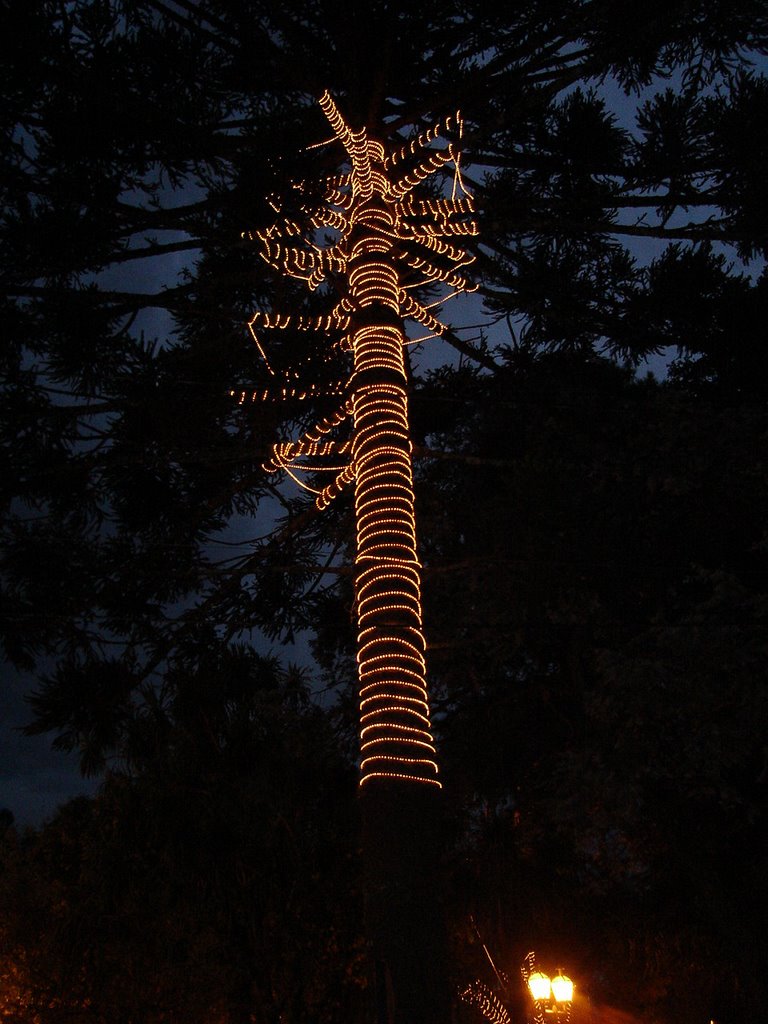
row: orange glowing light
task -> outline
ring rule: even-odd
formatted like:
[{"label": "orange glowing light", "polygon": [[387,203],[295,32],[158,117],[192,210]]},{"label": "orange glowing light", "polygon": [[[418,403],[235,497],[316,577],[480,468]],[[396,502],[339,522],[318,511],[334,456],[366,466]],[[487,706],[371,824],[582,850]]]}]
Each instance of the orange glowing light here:
[{"label": "orange glowing light", "polygon": [[[330,347],[352,354],[351,376],[331,389],[347,395],[339,411],[297,440],[274,445],[264,470],[285,473],[316,496],[317,507],[326,508],[349,484],[353,484],[356,527],[356,600],[360,713],[360,785],[382,778],[440,786],[427,689],[409,421],[403,319],[410,318],[437,337],[449,330],[429,309],[458,293],[476,288],[460,271],[476,258],[445,238],[476,235],[474,204],[461,179],[458,151],[449,136],[462,137],[463,123],[458,112],[390,152],[364,128],[353,131],[326,90],[319,102],[336,140],[344,147],[351,170],[308,189],[300,182],[293,185],[305,223],[285,216],[267,229],[244,232],[243,237],[259,244],[263,260],[284,274],[305,281],[310,290],[329,280],[344,294],[330,314],[316,318],[256,312],[247,325],[270,376],[279,377],[268,357],[263,332],[290,329],[342,334]],[[427,178],[451,165],[454,169],[451,198],[416,199],[414,192]],[[426,308],[409,294],[424,284],[453,290]],[[312,397],[321,389],[295,383],[296,374],[283,373],[284,397]],[[269,400],[281,394],[277,388],[241,393],[239,402]],[[331,228],[339,236],[325,249],[308,240],[321,228]],[[319,488],[301,477],[319,472],[334,473],[332,482]],[[338,442],[328,435],[351,419],[351,441]],[[282,201],[270,196],[270,206],[281,217]],[[320,194],[326,205],[318,206],[304,196]]]},{"label": "orange glowing light", "polygon": [[511,1019],[505,1007],[488,986],[479,980],[469,985],[459,994],[462,1001],[475,1006],[485,1018],[493,1024],[511,1024]]}]

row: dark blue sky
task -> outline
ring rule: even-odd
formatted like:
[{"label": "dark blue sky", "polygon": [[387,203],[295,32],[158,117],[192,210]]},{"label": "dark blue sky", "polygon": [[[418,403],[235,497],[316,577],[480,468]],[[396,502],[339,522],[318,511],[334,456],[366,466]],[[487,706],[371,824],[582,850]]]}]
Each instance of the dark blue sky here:
[{"label": "dark blue sky", "polygon": [[79,774],[76,756],[52,750],[50,736],[26,737],[20,729],[30,719],[29,710],[22,697],[34,686],[34,680],[4,664],[0,683],[0,806],[11,810],[19,826],[38,825],[52,814],[61,803],[80,793],[93,793],[96,783],[92,780],[84,780]]},{"label": "dark blue sky", "polygon": [[[98,782],[81,778],[77,766],[77,757],[52,750],[50,737],[27,737],[20,731],[31,715],[22,697],[34,686],[34,680],[3,664],[0,674],[0,806],[11,809],[19,826],[37,825],[50,816],[62,802],[78,794],[94,792]],[[157,288],[164,281],[173,280],[183,266],[193,263],[195,253],[185,252],[165,258],[161,267],[156,261],[147,260],[132,266],[119,268],[119,285],[122,289],[141,291]],[[480,301],[474,296],[447,305],[445,312],[446,319],[457,324],[477,323],[483,319]],[[626,98],[618,88],[607,85],[601,89],[608,103],[625,127],[630,128],[638,102],[636,97]],[[640,260],[650,260],[666,244],[644,239],[629,247]],[[438,341],[429,342],[417,362],[428,365],[445,360],[445,347]],[[658,377],[663,376],[669,356],[652,358],[647,367]],[[162,334],[167,324],[141,323],[149,335],[155,332]],[[494,329],[501,332],[500,340],[506,340],[506,328],[502,325]],[[764,72],[767,61],[759,60],[757,71]],[[115,285],[114,281],[104,279],[104,285]],[[471,337],[476,331],[469,331],[466,336]],[[275,653],[285,654],[285,648]]]}]

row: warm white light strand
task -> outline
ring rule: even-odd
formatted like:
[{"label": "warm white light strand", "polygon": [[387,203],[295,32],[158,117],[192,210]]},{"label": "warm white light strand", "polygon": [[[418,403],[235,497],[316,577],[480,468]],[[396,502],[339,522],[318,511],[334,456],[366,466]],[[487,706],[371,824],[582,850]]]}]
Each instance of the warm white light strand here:
[{"label": "warm white light strand", "polygon": [[[295,441],[276,444],[264,469],[285,472],[316,496],[317,507],[324,508],[353,482],[356,528],[356,596],[361,743],[361,786],[373,779],[405,781],[440,786],[430,719],[420,587],[404,347],[412,343],[403,332],[402,319],[407,316],[437,336],[448,329],[430,310],[445,299],[424,306],[412,297],[409,290],[436,283],[457,293],[475,288],[460,271],[476,257],[444,239],[475,235],[474,205],[461,180],[460,155],[452,138],[462,138],[463,124],[457,112],[390,153],[363,128],[351,128],[326,90],[319,102],[335,137],[345,149],[352,171],[326,180],[313,190],[302,182],[294,185],[306,223],[286,217],[267,229],[243,234],[260,243],[262,256],[275,270],[305,281],[311,290],[328,280],[347,287],[332,313],[317,318],[258,312],[248,326],[269,373],[276,376],[256,331],[290,329],[344,334],[334,344],[352,355],[353,367],[343,408]],[[455,166],[451,198],[419,200],[411,194],[422,182],[451,163]],[[352,441],[336,442],[329,435],[349,416],[352,420]],[[319,472],[334,473],[332,483],[317,489],[301,478]],[[335,242],[324,247],[314,242],[324,228],[338,232]],[[285,383],[285,397],[307,396],[318,392]],[[250,401],[266,400],[275,389],[251,392]],[[312,206],[311,195],[321,195],[327,206]],[[407,285],[401,279],[403,266],[409,268]],[[283,204],[272,199],[273,208],[279,213]],[[249,400],[247,391],[240,393],[241,404]]]}]

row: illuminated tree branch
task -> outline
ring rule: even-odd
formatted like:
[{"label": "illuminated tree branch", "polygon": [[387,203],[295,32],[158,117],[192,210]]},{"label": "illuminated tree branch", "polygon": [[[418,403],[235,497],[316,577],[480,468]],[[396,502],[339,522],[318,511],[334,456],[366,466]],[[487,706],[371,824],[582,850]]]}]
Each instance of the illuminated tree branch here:
[{"label": "illuminated tree branch", "polygon": [[[260,242],[262,258],[286,275],[303,279],[312,290],[331,278],[343,295],[330,315],[309,318],[280,313],[255,313],[249,322],[254,341],[270,373],[276,377],[260,335],[265,331],[288,328],[343,333],[346,339],[335,346],[351,350],[352,364],[340,408],[297,441],[276,444],[264,470],[285,473],[316,496],[315,505],[322,510],[353,482],[356,529],[356,598],[360,725],[360,785],[382,779],[440,787],[437,758],[431,727],[421,607],[421,568],[417,554],[412,461],[404,348],[408,344],[402,318],[410,318],[438,336],[448,334],[448,328],[411,294],[414,288],[437,285],[453,291],[433,304],[477,287],[458,271],[476,258],[442,238],[476,234],[473,200],[461,183],[458,154],[452,142],[439,149],[436,141],[452,130],[460,139],[462,121],[458,113],[390,153],[363,128],[353,131],[327,91],[319,101],[336,139],[344,149],[352,170],[309,190],[305,184],[293,185],[299,196],[323,194],[328,206],[300,205],[306,220],[284,218],[265,230],[245,233]],[[422,182],[451,163],[455,167],[451,198],[416,199],[411,194]],[[324,249],[312,241],[319,228],[333,228],[340,237]],[[260,392],[241,393],[240,402],[266,400],[276,394],[273,387]],[[339,442],[331,435],[351,417],[351,438]],[[303,397],[316,385],[302,389],[286,380],[282,393]],[[333,473],[331,484],[315,484],[314,473]],[[274,212],[282,212],[282,202],[270,199]]]}]

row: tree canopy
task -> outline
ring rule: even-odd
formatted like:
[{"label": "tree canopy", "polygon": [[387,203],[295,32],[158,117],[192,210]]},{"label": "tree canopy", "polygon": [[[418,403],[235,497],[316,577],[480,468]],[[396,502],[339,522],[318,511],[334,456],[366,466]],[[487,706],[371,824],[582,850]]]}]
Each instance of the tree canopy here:
[{"label": "tree canopy", "polygon": [[[327,895],[293,890],[288,866],[321,858],[317,885],[341,887],[336,857],[352,856],[352,831],[330,823],[350,815],[354,710],[350,509],[339,502],[322,515],[260,468],[272,442],[312,423],[331,406],[322,389],[334,373],[304,332],[278,331],[269,360],[318,388],[307,402],[237,402],[270,382],[245,325],[256,309],[326,310],[331,292],[305,293],[272,273],[242,233],[272,221],[266,195],[338,170],[316,99],[326,88],[375,137],[407,140],[459,106],[465,119],[463,174],[479,205],[478,301],[456,311],[453,331],[414,350],[412,403],[431,682],[448,791],[446,872],[458,974],[475,969],[470,916],[511,973],[533,942],[560,953],[602,1001],[617,1001],[650,1019],[735,1021],[756,1004],[766,894],[758,863],[765,815],[766,477],[767,143],[766,4],[760,0],[630,5],[609,0],[538,0],[497,9],[479,0],[439,6],[302,0],[294,4],[92,0],[33,2],[14,10],[15,31],[3,36],[2,267],[6,344],[2,347],[3,651],[10,662],[38,676],[30,702],[36,728],[110,782],[94,804],[76,806],[30,841],[30,868],[9,868],[6,902],[20,916],[20,892],[35,892],[37,920],[57,898],[74,907],[98,875],[117,880],[132,836],[138,865],[130,891],[92,894],[105,935],[80,929],[81,943],[141,972],[175,948],[178,964],[220,963],[235,946],[252,951],[239,979],[265,1014],[333,1013],[328,991],[358,991],[354,885],[331,913]],[[292,899],[308,932],[334,920],[333,969],[308,975],[283,919],[279,957],[259,931]],[[333,694],[324,711],[285,689],[293,671],[261,660],[293,637],[307,637],[315,660],[313,688]],[[134,948],[118,926],[146,902],[165,911],[164,950]],[[206,852],[177,883],[153,867],[196,830]],[[101,988],[105,969],[84,959],[83,989],[69,995],[101,1010],[131,994]],[[163,1021],[186,1006],[168,967],[159,1004],[124,1011]],[[17,933],[6,944],[18,975],[52,951]],[[201,970],[199,1004],[239,1021],[235,962],[228,1008],[215,1003]],[[232,908],[254,896],[242,872],[262,871],[270,892],[242,918]],[[317,757],[326,767],[305,794],[292,773]],[[48,844],[71,844],[81,859],[68,877]],[[287,972],[279,982],[251,968],[271,955]],[[667,379],[646,378],[646,360],[665,356]],[[308,979],[288,1009],[292,970]],[[206,922],[193,949],[183,921]],[[200,882],[214,858],[225,881]],[[238,816],[260,814],[263,831]],[[700,1005],[688,994],[704,978]]]}]

